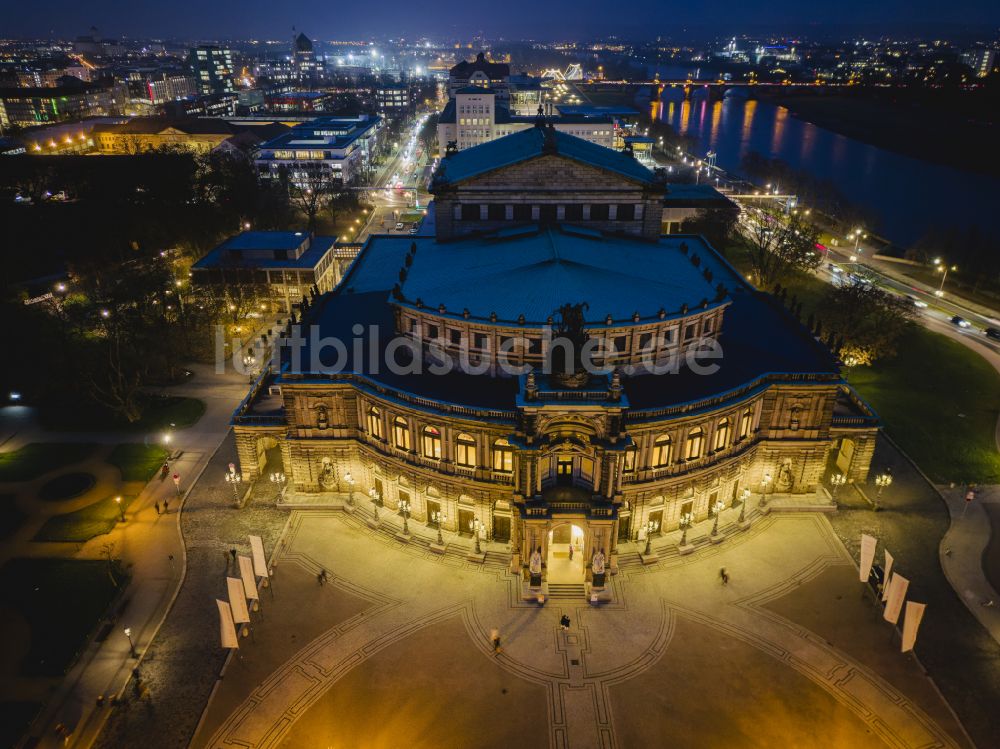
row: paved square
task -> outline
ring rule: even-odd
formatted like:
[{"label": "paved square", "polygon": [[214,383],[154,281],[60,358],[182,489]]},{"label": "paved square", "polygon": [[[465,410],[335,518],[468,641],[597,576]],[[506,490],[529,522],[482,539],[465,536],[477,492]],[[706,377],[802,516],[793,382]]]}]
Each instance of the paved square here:
[{"label": "paved square", "polygon": [[[456,554],[438,555],[371,530],[360,519],[340,512],[295,512],[278,552],[274,597],[265,596],[263,615],[220,682],[193,743],[194,747],[510,747],[609,747],[670,746],[925,747],[970,745],[950,711],[912,656],[904,654],[857,581],[857,571],[822,514],[790,513],[761,518],[751,529],[688,557],[671,556],[645,568],[634,551],[623,555],[620,573],[613,578],[614,601],[599,608],[571,600],[551,600],[543,607],[521,603],[519,580],[497,564],[477,565]],[[493,627],[501,632],[502,651],[495,655],[489,640]],[[731,581],[723,587],[717,571],[725,565]],[[558,625],[564,612],[572,619],[568,632]],[[330,576],[325,586],[316,579],[321,568]]]}]

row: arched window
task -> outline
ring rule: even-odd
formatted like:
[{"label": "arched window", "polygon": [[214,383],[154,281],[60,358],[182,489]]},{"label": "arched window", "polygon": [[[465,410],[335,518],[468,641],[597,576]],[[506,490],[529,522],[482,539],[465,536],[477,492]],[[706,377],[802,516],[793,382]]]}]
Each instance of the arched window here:
[{"label": "arched window", "polygon": [[657,436],[654,441],[651,464],[655,468],[664,467],[670,464],[672,457],[672,442],[670,436],[665,434]]},{"label": "arched window", "polygon": [[393,442],[395,446],[400,449],[407,450],[411,450],[411,444],[410,431],[408,422],[405,418],[397,416],[393,422]]},{"label": "arched window", "polygon": [[441,433],[436,427],[428,426],[423,429],[422,436],[422,448],[424,456],[434,459],[441,459]]},{"label": "arched window", "polygon": [[714,443],[714,450],[720,450],[726,447],[729,437],[729,419],[723,418],[718,423],[716,429]]},{"label": "arched window", "polygon": [[738,435],[739,439],[745,439],[750,433],[752,426],[753,412],[751,407],[747,407],[742,413],[740,418]]},{"label": "arched window", "polygon": [[701,457],[704,447],[704,432],[701,427],[697,427],[688,432],[686,443],[686,460],[693,460]]},{"label": "arched window", "polygon": [[370,436],[379,440],[384,440],[384,435],[380,409],[374,406],[369,408],[367,416],[367,425]]},{"label": "arched window", "polygon": [[456,461],[459,466],[468,467],[475,467],[477,458],[476,453],[476,443],[473,437],[468,434],[462,433],[457,436],[456,441]]},{"label": "arched window", "polygon": [[625,450],[624,457],[624,465],[623,470],[627,473],[634,472],[636,467],[636,461],[637,451],[635,447],[630,447]]},{"label": "arched window", "polygon": [[493,470],[500,472],[513,472],[513,450],[508,440],[502,438],[495,441],[493,445]]}]

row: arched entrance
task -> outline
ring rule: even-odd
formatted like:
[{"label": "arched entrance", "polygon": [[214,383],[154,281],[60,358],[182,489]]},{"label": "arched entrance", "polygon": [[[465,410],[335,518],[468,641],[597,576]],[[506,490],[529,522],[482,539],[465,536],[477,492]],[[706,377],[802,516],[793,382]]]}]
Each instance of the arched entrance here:
[{"label": "arched entrance", "polygon": [[585,563],[586,559],[585,532],[581,526],[568,522],[563,522],[553,527],[548,534],[546,567],[548,583],[582,583],[585,579]]}]

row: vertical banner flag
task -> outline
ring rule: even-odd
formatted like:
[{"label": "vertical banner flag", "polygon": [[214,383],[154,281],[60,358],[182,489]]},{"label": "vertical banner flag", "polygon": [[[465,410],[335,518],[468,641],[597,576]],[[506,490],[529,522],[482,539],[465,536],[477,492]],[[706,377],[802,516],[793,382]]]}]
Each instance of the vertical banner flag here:
[{"label": "vertical banner flag", "polygon": [[889,594],[883,614],[884,619],[894,624],[896,624],[900,615],[908,586],[910,581],[897,573],[893,575],[889,588]]},{"label": "vertical banner flag", "polygon": [[262,541],[259,536],[250,535],[249,540],[251,548],[254,570],[257,575],[263,578],[269,577]]},{"label": "vertical banner flag", "polygon": [[246,597],[252,600],[258,600],[259,597],[250,557],[241,555],[238,558],[243,587],[245,588]]},{"label": "vertical banner flag", "polygon": [[885,601],[888,596],[891,570],[893,565],[893,557],[886,549],[884,553],[885,557],[885,565],[883,575],[883,583],[882,600]]},{"label": "vertical banner flag", "polygon": [[219,613],[220,625],[220,639],[221,647],[226,648],[239,648],[239,643],[236,635],[235,628],[230,606],[227,602],[216,599]]},{"label": "vertical banner flag", "polygon": [[901,645],[901,652],[906,652],[912,650],[915,644],[916,639],[919,626],[922,620],[926,606],[925,604],[908,601],[906,605]]},{"label": "vertical banner flag", "polygon": [[867,534],[861,534],[860,561],[860,581],[863,583],[868,581],[876,550],[877,541],[874,537]]},{"label": "vertical banner flag", "polygon": [[228,592],[233,621],[238,624],[247,623],[250,621],[249,613],[247,608],[245,594],[241,580],[237,578],[227,577]]}]

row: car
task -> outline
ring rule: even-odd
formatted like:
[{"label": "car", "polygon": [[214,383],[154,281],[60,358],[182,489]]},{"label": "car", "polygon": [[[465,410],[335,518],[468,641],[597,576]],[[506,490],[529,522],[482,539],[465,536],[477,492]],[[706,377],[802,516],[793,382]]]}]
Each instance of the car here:
[{"label": "car", "polygon": [[404,230],[404,224],[401,222],[397,222],[395,226],[395,230],[400,232]]},{"label": "car", "polygon": [[838,274],[843,272],[841,268],[833,263],[831,262],[827,264],[829,270],[834,273]]},{"label": "car", "polygon": [[906,296],[915,308],[927,308],[928,304],[922,300],[915,296],[911,294]]},{"label": "car", "polygon": [[986,336],[995,339],[1000,340],[1000,328],[989,327],[984,330]]},{"label": "car", "polygon": [[961,328],[970,328],[971,324],[966,320],[960,316],[956,315],[951,318],[950,322],[955,325]]}]

